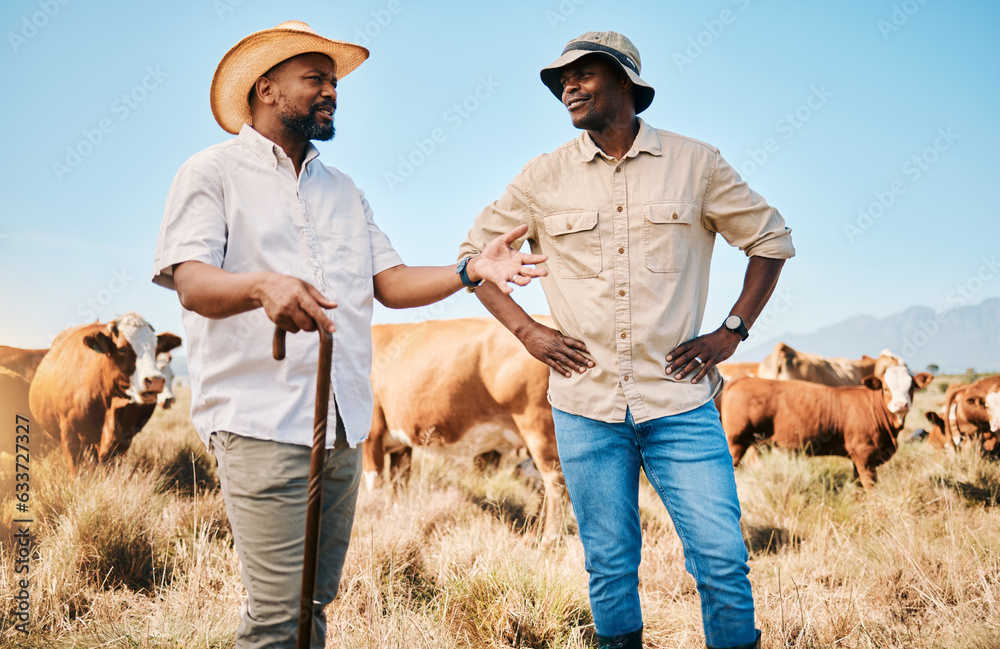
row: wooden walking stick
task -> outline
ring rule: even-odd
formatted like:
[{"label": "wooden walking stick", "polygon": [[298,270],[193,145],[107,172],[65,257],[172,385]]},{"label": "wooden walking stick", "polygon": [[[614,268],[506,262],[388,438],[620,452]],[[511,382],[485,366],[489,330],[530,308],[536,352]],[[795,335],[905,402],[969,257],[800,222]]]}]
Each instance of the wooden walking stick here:
[{"label": "wooden walking stick", "polygon": [[[323,467],[326,448],[326,434],[329,398],[331,387],[332,337],[330,333],[317,325],[320,338],[320,353],[318,365],[313,444],[311,453],[306,520],[304,562],[300,602],[297,649],[310,649],[314,609],[313,605],[317,574],[322,498]],[[277,326],[273,340],[273,356],[277,361],[285,358],[285,330]]]}]

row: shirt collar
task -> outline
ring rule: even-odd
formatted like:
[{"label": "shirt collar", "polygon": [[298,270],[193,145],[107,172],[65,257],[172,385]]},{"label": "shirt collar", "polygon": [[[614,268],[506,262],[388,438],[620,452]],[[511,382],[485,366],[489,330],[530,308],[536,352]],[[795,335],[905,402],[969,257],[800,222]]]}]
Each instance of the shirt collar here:
[{"label": "shirt collar", "polygon": [[[657,132],[641,118],[637,118],[639,122],[640,128],[631,148],[624,158],[635,157],[640,153],[645,152],[658,157],[661,153],[661,146]],[[588,131],[584,130],[578,139],[580,152],[579,161],[583,163],[589,162],[598,155],[607,156],[594,142]]]},{"label": "shirt collar", "polygon": [[[263,160],[268,163],[274,168],[282,157],[288,157],[281,147],[258,132],[249,124],[244,123],[238,135],[238,140],[246,146]],[[303,163],[303,168],[307,168],[310,162],[319,155],[318,150],[310,141],[307,146]]]}]

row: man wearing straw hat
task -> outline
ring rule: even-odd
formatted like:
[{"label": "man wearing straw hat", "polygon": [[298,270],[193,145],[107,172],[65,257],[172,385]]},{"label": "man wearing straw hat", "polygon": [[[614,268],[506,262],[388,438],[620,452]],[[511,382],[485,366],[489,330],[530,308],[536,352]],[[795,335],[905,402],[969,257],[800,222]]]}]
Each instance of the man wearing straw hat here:
[{"label": "man wearing straw hat", "polygon": [[545,261],[545,256],[518,254],[507,245],[526,232],[523,227],[497,238],[473,259],[448,267],[406,267],[375,223],[367,200],[348,175],[320,163],[311,141],[332,139],[337,83],[368,57],[366,48],[321,37],[306,24],[292,21],[245,37],[224,56],[211,83],[211,106],[218,124],[237,137],[196,154],[180,168],[171,187],[157,246],[153,281],[178,292],[189,342],[193,425],[217,458],[219,476],[247,594],[236,639],[237,649],[292,647],[295,640],[302,566],[316,365],[320,346],[315,336],[291,336],[283,363],[272,360],[270,344],[275,324],[290,332],[325,327],[333,335],[331,414],[337,435],[330,436],[323,474],[323,506],[313,634],[314,647],[324,645],[325,619],[321,610],[336,594],[351,531],[360,474],[360,442],[368,435],[374,405],[369,380],[372,351],[370,330],[373,298],[395,309],[429,304],[486,279],[509,293],[508,281],[522,286],[545,272],[526,265]]},{"label": "man wearing straw hat", "polygon": [[[541,71],[541,80],[564,105],[581,136],[527,164],[497,201],[480,213],[460,250],[460,260],[480,252],[496,234],[524,224],[532,252],[549,255],[550,274],[542,282],[556,330],[532,320],[509,296],[486,285],[475,292],[490,311],[518,337],[532,355],[551,366],[549,396],[553,409],[560,460],[585,552],[593,614],[600,648],[641,648],[643,622],[638,592],[641,532],[637,497],[641,468],[668,509],[683,546],[686,566],[697,582],[707,647],[748,649],[759,645],[731,457],[713,400],[722,387],[716,365],[731,356],[760,313],[775,286],[784,259],[795,254],[782,217],[748,186],[712,146],[652,127],[636,116],[651,104],[655,90],[640,77],[640,53],[626,37],[614,32],[589,32],[569,42],[559,58]],[[750,257],[741,294],[724,323],[708,334],[699,335],[706,304],[710,262],[716,233]]]}]

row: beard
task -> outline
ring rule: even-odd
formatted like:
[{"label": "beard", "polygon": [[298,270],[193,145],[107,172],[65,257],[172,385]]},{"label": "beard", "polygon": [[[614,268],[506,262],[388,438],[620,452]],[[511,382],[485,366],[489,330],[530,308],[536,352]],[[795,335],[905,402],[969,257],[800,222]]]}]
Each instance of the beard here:
[{"label": "beard", "polygon": [[321,102],[313,105],[306,113],[283,113],[279,116],[282,124],[286,129],[290,133],[308,140],[329,141],[335,136],[335,129],[333,121],[325,125],[319,123],[317,117],[318,110],[325,107],[335,109],[335,104]]}]

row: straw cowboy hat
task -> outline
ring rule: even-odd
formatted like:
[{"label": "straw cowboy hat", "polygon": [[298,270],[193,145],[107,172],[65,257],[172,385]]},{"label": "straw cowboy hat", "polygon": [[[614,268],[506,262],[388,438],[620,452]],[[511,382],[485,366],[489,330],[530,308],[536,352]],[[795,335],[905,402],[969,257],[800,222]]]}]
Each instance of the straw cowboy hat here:
[{"label": "straw cowboy hat", "polygon": [[351,43],[333,40],[318,35],[308,24],[298,21],[286,21],[271,29],[256,32],[244,38],[227,52],[216,69],[211,86],[211,106],[214,117],[224,130],[236,135],[244,123],[252,124],[248,95],[256,80],[277,64],[300,54],[315,52],[327,55],[334,61],[337,78],[342,79],[361,64],[370,54],[366,48]]},{"label": "straw cowboy hat", "polygon": [[652,102],[655,92],[651,86],[640,78],[641,63],[638,50],[628,38],[617,32],[607,31],[605,32],[588,32],[568,42],[559,58],[540,72],[541,80],[560,101],[562,97],[561,68],[584,56],[592,54],[600,54],[617,64],[628,76],[632,82],[635,101],[635,113],[642,113]]}]

